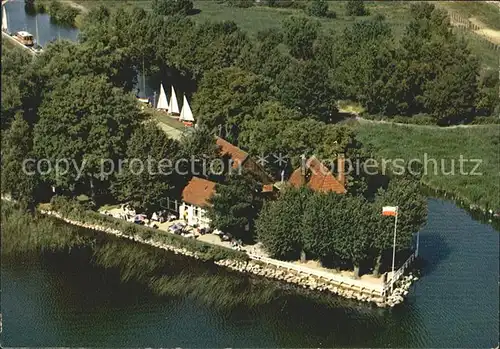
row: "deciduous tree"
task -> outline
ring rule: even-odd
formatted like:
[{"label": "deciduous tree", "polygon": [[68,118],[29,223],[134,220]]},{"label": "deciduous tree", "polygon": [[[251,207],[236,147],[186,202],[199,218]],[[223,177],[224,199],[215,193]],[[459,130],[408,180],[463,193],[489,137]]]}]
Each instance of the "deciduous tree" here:
[{"label": "deciduous tree", "polygon": [[281,102],[286,106],[290,108],[295,108],[305,115],[310,115],[324,121],[334,118],[337,112],[336,101],[336,93],[333,89],[328,78],[328,72],[324,66],[314,61],[298,61],[294,62],[278,75],[276,82],[278,88],[277,95]]},{"label": "deciduous tree", "polygon": [[127,143],[126,156],[127,162],[118,170],[111,189],[116,198],[121,202],[127,202],[136,209],[150,213],[162,208],[166,199],[175,189],[177,175],[174,166],[179,154],[179,145],[177,141],[168,138],[164,132],[153,122],[149,122],[136,128]]},{"label": "deciduous tree", "polygon": [[306,188],[294,189],[290,189],[280,194],[280,196],[276,201],[266,202],[256,223],[257,236],[259,240],[269,252],[271,256],[282,259],[305,259],[305,254],[302,230],[302,225],[305,206],[311,194],[310,190]]},{"label": "deciduous tree", "polygon": [[38,183],[38,175],[33,161],[29,162],[24,162],[31,159],[34,160],[32,150],[32,133],[28,124],[23,118],[21,113],[18,113],[12,122],[9,129],[3,132],[2,137],[1,160],[1,187],[2,193],[10,194],[13,199],[17,200],[26,205],[31,206],[35,201],[35,193]]},{"label": "deciduous tree", "polygon": [[211,220],[211,225],[220,230],[231,234],[235,237],[250,243],[253,239],[254,220],[262,207],[262,200],[261,195],[262,187],[249,175],[242,174],[231,176],[226,183],[218,183],[216,186],[216,192],[212,198],[210,198],[211,207],[208,211],[208,216]]},{"label": "deciduous tree", "polygon": [[193,2],[190,0],[153,0],[152,5],[152,10],[156,13],[160,15],[175,15],[177,14],[186,16],[190,14],[193,9]]},{"label": "deciduous tree", "polygon": [[266,78],[243,70],[238,68],[231,67],[207,72],[200,83],[198,90],[193,99],[193,109],[196,115],[199,115],[199,122],[211,129],[215,129],[220,126],[238,130],[247,115],[251,116],[256,106],[268,98],[269,92],[269,87],[270,83]]},{"label": "deciduous tree", "polygon": [[364,6],[364,2],[361,0],[348,0],[346,4],[346,15],[349,16],[364,16],[369,14],[369,13]]},{"label": "deciduous tree", "polygon": [[313,45],[316,38],[317,37],[320,24],[316,21],[303,16],[291,16],[284,21],[283,25],[285,37],[285,44],[289,47],[291,56],[300,59],[308,59],[312,58],[313,50]]},{"label": "deciduous tree", "polygon": [[84,193],[93,195],[95,191],[94,185],[101,184],[108,179],[101,167],[103,163],[112,163],[117,167],[117,161],[125,155],[126,143],[135,127],[142,121],[135,98],[110,84],[104,76],[85,76],[70,80],[67,85],[58,85],[50,94],[45,97],[39,110],[39,119],[34,129],[34,149],[39,158],[48,159],[53,165],[58,160],[74,161],[78,167],[83,166],[83,173],[80,177],[76,166],[69,166],[68,171],[57,173],[51,170],[44,178],[61,188],[73,190],[78,183],[86,186]]}]

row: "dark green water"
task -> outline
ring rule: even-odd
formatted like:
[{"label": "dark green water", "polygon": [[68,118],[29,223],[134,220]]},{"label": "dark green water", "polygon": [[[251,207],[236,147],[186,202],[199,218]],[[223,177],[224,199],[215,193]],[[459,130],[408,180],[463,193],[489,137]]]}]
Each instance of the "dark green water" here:
[{"label": "dark green water", "polygon": [[[172,279],[189,276],[204,291],[194,295],[191,286],[185,290],[192,296],[175,295],[154,296],[144,285],[132,282],[122,283],[116,270],[105,270],[89,262],[85,253],[46,255],[39,258],[21,258],[3,260],[2,267],[3,346],[46,347],[50,346],[137,347],[335,347],[343,346],[388,347],[495,347],[498,340],[498,252],[499,234],[489,226],[473,221],[466,212],[447,201],[429,200],[429,223],[421,234],[421,254],[426,261],[422,278],[416,283],[406,303],[398,308],[384,310],[330,296],[317,296],[281,287],[267,300],[251,306],[244,301],[233,307],[224,307],[217,303],[232,302],[236,299],[261,299],[266,290],[276,288],[276,283],[253,279],[177,256],[167,255],[169,262],[163,271]],[[239,287],[229,288],[224,285],[235,283]],[[214,277],[216,283],[206,286]]]},{"label": "dark green water", "polygon": [[51,22],[49,14],[40,14],[32,15],[25,12],[24,0],[10,0],[5,6],[8,23],[8,28],[11,33],[23,30],[30,32],[32,35],[36,36],[37,26],[38,23],[38,37],[40,45],[45,46],[50,42],[59,38],[71,40],[76,40],[79,30],[75,28],[61,26]]},{"label": "dark green water", "polygon": [[[472,220],[468,213],[448,201],[429,200],[429,223],[421,233],[421,255],[426,261],[422,279],[417,282],[405,304],[394,309],[384,310],[330,296],[316,296],[288,288],[277,288],[277,284],[232,273],[173,255],[164,256],[169,260],[163,271],[177,287],[176,291],[160,297],[155,295],[143,284],[120,281],[120,274],[115,270],[106,270],[90,262],[88,253],[25,256],[14,260],[2,258],[2,297],[1,302],[3,318],[2,346],[57,347],[272,347],[465,347],[491,348],[498,344],[498,314],[499,234],[490,226]],[[6,5],[11,31],[26,30],[35,33],[35,17],[25,14],[23,1],[11,1]],[[37,15],[41,45],[58,37],[75,40],[79,30],[60,27],[50,22],[48,15]],[[153,255],[150,249],[144,247],[144,253]],[[122,241],[123,247],[130,247],[129,242]],[[147,83],[146,92],[152,94]],[[220,306],[228,302],[234,306]]]}]

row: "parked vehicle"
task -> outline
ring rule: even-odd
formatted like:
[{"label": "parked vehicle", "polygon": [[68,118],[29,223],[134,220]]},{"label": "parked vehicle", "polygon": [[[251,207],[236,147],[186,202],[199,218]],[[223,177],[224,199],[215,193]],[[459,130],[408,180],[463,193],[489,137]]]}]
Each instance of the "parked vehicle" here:
[{"label": "parked vehicle", "polygon": [[173,233],[178,235],[182,234],[185,229],[185,224],[179,222],[179,223],[174,224],[168,228],[169,231]]}]

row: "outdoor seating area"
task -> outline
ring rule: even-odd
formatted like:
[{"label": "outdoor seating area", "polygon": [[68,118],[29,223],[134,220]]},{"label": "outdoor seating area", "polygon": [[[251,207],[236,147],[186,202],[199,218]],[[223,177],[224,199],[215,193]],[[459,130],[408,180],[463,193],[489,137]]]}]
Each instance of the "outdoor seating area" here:
[{"label": "outdoor seating area", "polygon": [[149,218],[146,214],[138,213],[128,205],[124,204],[117,208],[101,211],[101,213],[116,218],[125,220],[129,222],[154,228],[159,229],[159,223],[170,222],[178,218],[177,216],[166,211],[154,212]]},{"label": "outdoor seating area", "polygon": [[125,220],[129,222],[149,227],[184,237],[197,239],[202,236],[210,235],[215,238],[210,238],[202,239],[206,242],[217,244],[240,251],[244,249],[241,241],[235,239],[229,234],[216,229],[214,230],[206,226],[201,227],[197,224],[190,225],[184,217],[180,218],[176,215],[168,211],[163,211],[155,212],[149,216],[145,214],[136,212],[133,208],[126,204],[123,204],[118,207],[100,211],[100,213],[119,219]]}]

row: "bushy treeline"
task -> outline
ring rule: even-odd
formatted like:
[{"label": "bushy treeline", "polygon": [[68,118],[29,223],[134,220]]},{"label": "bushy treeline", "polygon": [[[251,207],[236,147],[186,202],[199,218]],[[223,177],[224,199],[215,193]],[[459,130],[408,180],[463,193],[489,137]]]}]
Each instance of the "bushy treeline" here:
[{"label": "bushy treeline", "polygon": [[28,12],[41,13],[45,13],[49,14],[51,18],[55,23],[72,26],[75,26],[75,19],[80,13],[79,9],[75,8],[75,7],[57,0],[25,0],[25,7]]},{"label": "bushy treeline", "polygon": [[[25,67],[21,73],[13,64],[5,64],[6,69],[11,69],[13,95],[17,101],[10,107],[8,103],[3,104],[2,122],[5,134],[2,150],[2,190],[13,194],[16,199],[37,197],[38,201],[50,195],[53,188],[60,194],[75,196],[83,194],[101,202],[112,200],[129,201],[139,209],[151,212],[161,207],[160,198],[177,197],[187,178],[175,175],[147,174],[136,176],[125,169],[119,176],[113,171],[107,174],[101,170],[103,158],[116,169],[120,159],[139,157],[144,160],[150,157],[158,161],[166,157],[174,161],[179,158],[218,156],[213,135],[203,130],[189,134],[178,144],[146,121],[131,93],[139,71],[144,65],[147,72],[170,77],[180,90],[190,95],[195,91],[193,106],[200,124],[211,130],[224,124],[225,137],[238,144],[240,129],[251,132],[250,117],[262,103],[262,124],[269,122],[267,109],[271,111],[276,129],[289,125],[282,135],[295,158],[303,152],[310,153],[319,148],[314,135],[303,131],[317,128],[327,139],[322,147],[330,157],[334,150],[346,152],[355,137],[351,129],[333,126],[329,130],[322,120],[331,119],[335,108],[329,94],[329,87],[315,67],[320,67],[315,63],[294,61],[279,79],[282,96],[267,107],[263,103],[278,98],[271,76],[287,67],[291,61],[277,49],[281,34],[274,32],[262,33],[262,48],[231,22],[197,24],[182,16],[165,17],[136,8],[125,10],[121,8],[111,12],[105,6],[90,10],[78,44],[61,41],[52,44],[32,62],[15,61]],[[22,169],[24,159],[48,159],[53,166],[58,158],[74,161],[65,173],[47,172],[42,167],[43,176],[26,176]],[[257,143],[249,136],[243,146],[252,153],[258,152]],[[264,53],[264,46],[276,53],[259,62],[254,59]],[[282,91],[286,88],[300,95],[297,100]],[[267,149],[279,151],[282,144],[277,143]],[[266,64],[264,73],[256,64]],[[84,172],[77,170],[84,164]],[[21,113],[14,119],[15,111]]]},{"label": "bushy treeline", "polygon": [[[220,129],[222,135],[253,154],[283,154],[295,161],[303,154],[334,160],[340,152],[352,157],[365,157],[365,151],[350,127],[334,124],[338,120],[337,99],[358,96],[364,102],[365,90],[376,69],[383,45],[392,35],[382,20],[358,23],[341,34],[352,41],[343,44],[335,36],[320,34],[318,23],[305,17],[289,17],[282,31],[272,30],[259,33],[257,41],[238,28],[234,22],[196,23],[182,15],[168,16],[136,8],[111,11],[104,7],[96,7],[88,15],[78,43],[60,41],[52,44],[18,75],[19,100],[2,119],[4,130],[2,153],[2,191],[30,204],[49,198],[54,193],[74,197],[83,193],[99,203],[112,201],[129,202],[137,209],[152,212],[161,208],[165,197],[179,198],[180,191],[191,175],[164,174],[145,171],[138,175],[128,167],[117,173],[102,165],[118,167],[121,159],[134,158],[146,159],[213,158],[221,157],[211,130]],[[332,194],[310,196],[310,217],[321,217],[323,201],[332,207],[346,206],[353,208],[340,217],[330,217],[323,229],[330,242],[310,240],[316,235],[310,230],[308,245],[294,245],[296,249],[305,251],[329,263],[340,260],[359,266],[362,261],[383,255],[388,246],[378,247],[366,238],[367,228],[347,236],[341,231],[351,232],[362,212],[369,207],[357,194],[371,199],[369,182],[364,178],[348,178],[350,196],[340,199]],[[193,99],[193,108],[199,127],[176,141],[170,139],[146,118],[140,110],[132,93],[138,74],[144,67],[147,74],[159,74]],[[252,226],[262,202],[254,195],[256,182],[242,184],[243,178],[231,179],[219,178],[221,196],[214,198],[214,225],[237,232],[247,225]],[[42,166],[33,177],[23,172],[23,159],[49,159],[53,166],[59,158],[72,160],[65,172],[48,171]],[[155,232],[94,213],[77,213],[117,227],[131,234],[144,234],[149,237]],[[268,169],[278,177],[282,169],[291,172],[298,165],[292,161],[286,166],[269,165]],[[413,225],[407,230],[413,232],[421,223],[420,210],[412,215],[406,209]],[[290,221],[302,224],[303,210],[289,208],[297,217],[285,216]],[[359,241],[359,255],[348,255],[337,249],[349,249]],[[285,222],[276,220],[268,223],[270,235]],[[267,204],[262,217],[277,204],[290,201],[286,195],[275,204]],[[418,187],[407,185],[408,192],[417,195]],[[327,253],[317,247],[324,244],[333,249]],[[387,198],[384,203],[400,204],[398,200]],[[343,237],[353,240],[342,244],[336,239]],[[284,42],[288,50],[284,53],[279,46]],[[327,231],[339,232],[337,237],[328,235]],[[163,239],[177,239],[171,236],[157,235]],[[273,252],[278,258],[290,255]],[[360,55],[351,45],[366,55]]]},{"label": "bushy treeline", "polygon": [[285,190],[277,200],[266,203],[256,223],[258,237],[272,256],[282,259],[318,259],[325,267],[348,268],[353,267],[357,277],[360,273],[360,268],[364,271],[372,271],[375,275],[379,274],[383,265],[389,266],[392,256],[394,217],[382,216],[382,207],[388,205],[399,206],[397,241],[397,250],[401,251],[411,249],[414,235],[426,221],[427,213],[427,205],[424,196],[419,193],[418,186],[414,181],[403,179],[393,179],[386,188],[381,188],[371,202],[363,197],[345,194],[313,192],[306,188]]}]

